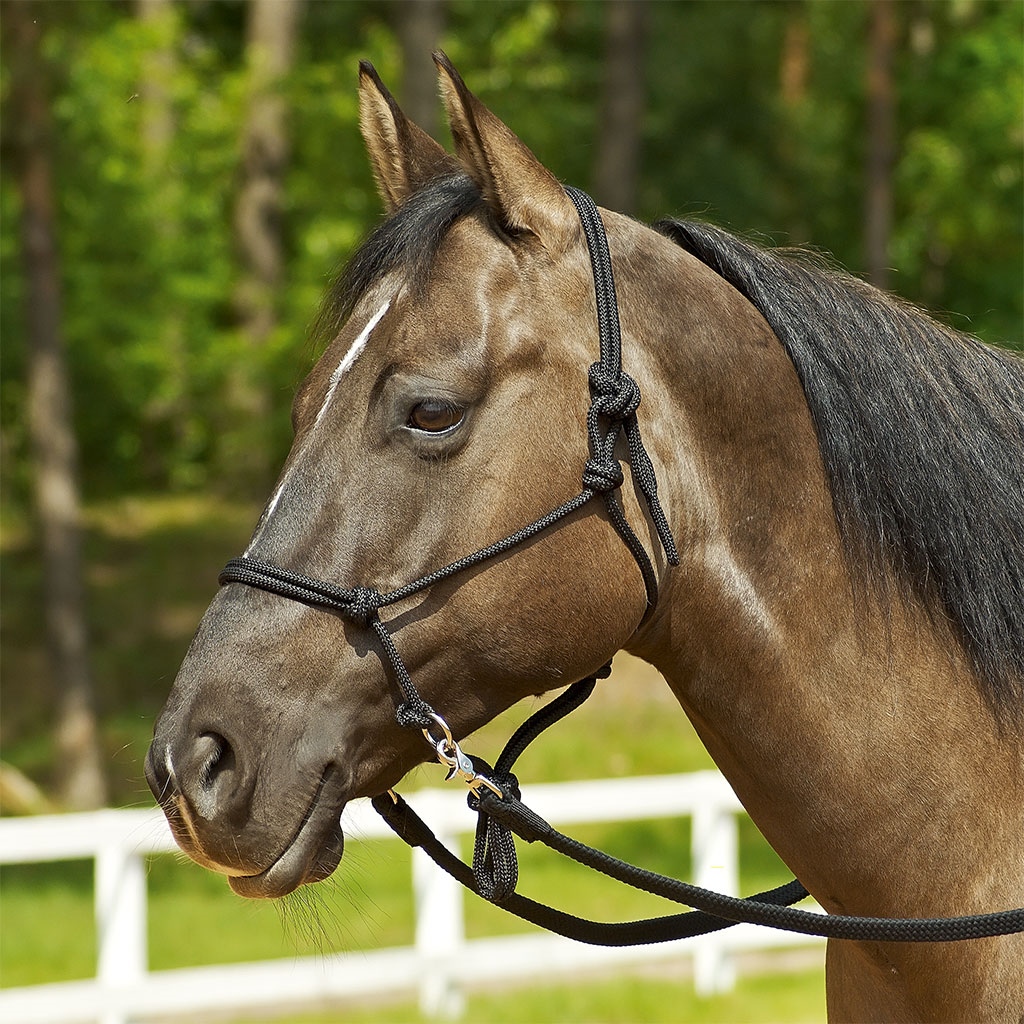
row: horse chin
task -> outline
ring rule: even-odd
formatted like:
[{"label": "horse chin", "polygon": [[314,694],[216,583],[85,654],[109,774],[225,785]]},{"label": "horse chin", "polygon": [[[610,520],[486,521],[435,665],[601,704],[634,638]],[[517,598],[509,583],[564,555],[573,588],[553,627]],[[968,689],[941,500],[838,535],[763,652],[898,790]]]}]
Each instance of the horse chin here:
[{"label": "horse chin", "polygon": [[258,873],[250,875],[229,875],[228,882],[233,891],[242,897],[267,899],[284,897],[302,885],[324,880],[336,869],[343,855],[344,839],[339,817],[346,801],[337,799],[330,785],[331,773],[327,772],[322,780],[292,840],[270,866]]},{"label": "horse chin", "polygon": [[256,875],[227,877],[230,887],[239,896],[254,899],[274,899],[284,897],[302,885],[321,881],[329,876],[339,864],[343,853],[343,837],[339,825],[332,832],[318,842],[304,843],[297,840],[266,870]]}]

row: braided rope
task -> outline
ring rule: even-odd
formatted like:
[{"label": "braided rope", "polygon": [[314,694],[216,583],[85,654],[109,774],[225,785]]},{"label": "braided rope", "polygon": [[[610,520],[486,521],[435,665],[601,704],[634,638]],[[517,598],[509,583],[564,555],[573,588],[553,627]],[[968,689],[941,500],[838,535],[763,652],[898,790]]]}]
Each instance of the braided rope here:
[{"label": "braided rope", "polygon": [[[587,486],[617,479],[608,492],[622,484],[622,476],[614,452],[620,433],[625,432],[630,453],[630,466],[637,487],[643,496],[669,563],[677,566],[679,559],[672,532],[658,498],[656,476],[650,459],[643,445],[636,413],[641,401],[639,386],[621,367],[621,332],[612,264],[603,222],[594,201],[585,193],[572,187],[565,189],[579,214],[588,246],[594,282],[600,345],[600,361],[591,366],[588,375],[591,393],[591,405],[588,415],[588,439],[592,456],[588,464],[590,479],[584,478]],[[644,549],[628,524],[623,516],[615,524],[641,568],[648,590],[649,603],[653,606],[656,595],[655,574]],[[608,423],[606,431],[601,428],[602,419]]]},{"label": "braided rope", "polygon": [[[578,917],[534,901],[514,891],[501,902],[502,909],[541,927],[574,940],[599,946],[626,946],[653,944],[704,934],[733,926],[737,922],[698,911],[625,922],[600,922]],[[399,794],[383,794],[372,799],[373,806],[398,836],[409,845],[422,848],[434,862],[469,890],[482,894],[472,868],[449,851],[437,838]],[[793,903],[805,897],[808,893],[795,881],[755,895],[750,899],[768,903]]]},{"label": "braided rope", "polygon": [[824,915],[758,900],[727,896],[631,865],[558,832],[510,795],[500,799],[489,793],[481,793],[480,804],[489,815],[500,818],[507,827],[529,841],[538,841],[582,864],[630,886],[732,921],[752,923],[821,937],[867,941],[940,942],[995,937],[1024,931],[1024,908],[985,914],[946,918],[890,918]]}]

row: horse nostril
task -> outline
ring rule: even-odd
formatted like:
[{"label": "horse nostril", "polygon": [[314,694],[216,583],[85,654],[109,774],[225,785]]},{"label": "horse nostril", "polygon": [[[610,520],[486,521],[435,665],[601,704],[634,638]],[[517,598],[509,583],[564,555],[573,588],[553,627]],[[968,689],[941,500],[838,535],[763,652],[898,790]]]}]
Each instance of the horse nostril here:
[{"label": "horse nostril", "polygon": [[236,766],[236,757],[234,749],[228,740],[216,732],[205,732],[199,738],[196,746],[199,786],[204,790],[211,790],[228,781],[234,773]]},{"label": "horse nostril", "polygon": [[192,747],[189,770],[178,772],[183,794],[198,816],[208,821],[223,818],[228,820],[245,819],[249,813],[249,798],[253,779],[245,776],[240,755],[230,741],[220,733],[212,730],[203,730],[197,737]]}]

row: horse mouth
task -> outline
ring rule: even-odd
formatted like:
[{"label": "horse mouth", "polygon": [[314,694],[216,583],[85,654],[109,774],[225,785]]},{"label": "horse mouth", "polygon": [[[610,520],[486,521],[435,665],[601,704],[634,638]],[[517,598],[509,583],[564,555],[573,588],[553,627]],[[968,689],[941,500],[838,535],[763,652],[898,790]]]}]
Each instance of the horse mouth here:
[{"label": "horse mouth", "polygon": [[292,838],[271,865],[258,873],[250,875],[231,874],[227,881],[236,894],[248,898],[270,899],[283,897],[304,884],[320,881],[326,878],[337,868],[343,853],[344,839],[340,823],[340,815],[345,802],[332,767],[328,766],[323,772],[318,786]]}]

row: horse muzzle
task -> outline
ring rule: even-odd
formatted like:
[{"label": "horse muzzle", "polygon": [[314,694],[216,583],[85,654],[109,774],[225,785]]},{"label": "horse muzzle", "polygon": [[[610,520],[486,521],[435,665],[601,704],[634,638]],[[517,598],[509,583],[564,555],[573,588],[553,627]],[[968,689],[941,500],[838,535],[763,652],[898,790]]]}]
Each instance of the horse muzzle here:
[{"label": "horse muzzle", "polygon": [[252,898],[278,898],[306,883],[324,880],[338,865],[344,852],[340,816],[346,800],[343,772],[329,761],[320,768],[296,771],[282,793],[270,797],[266,779],[260,780],[254,757],[247,757],[221,733],[208,729],[189,736],[179,729],[158,727],[145,764],[146,778],[167,818],[174,838],[183,851],[200,865],[228,876],[229,884],[237,894]]}]

